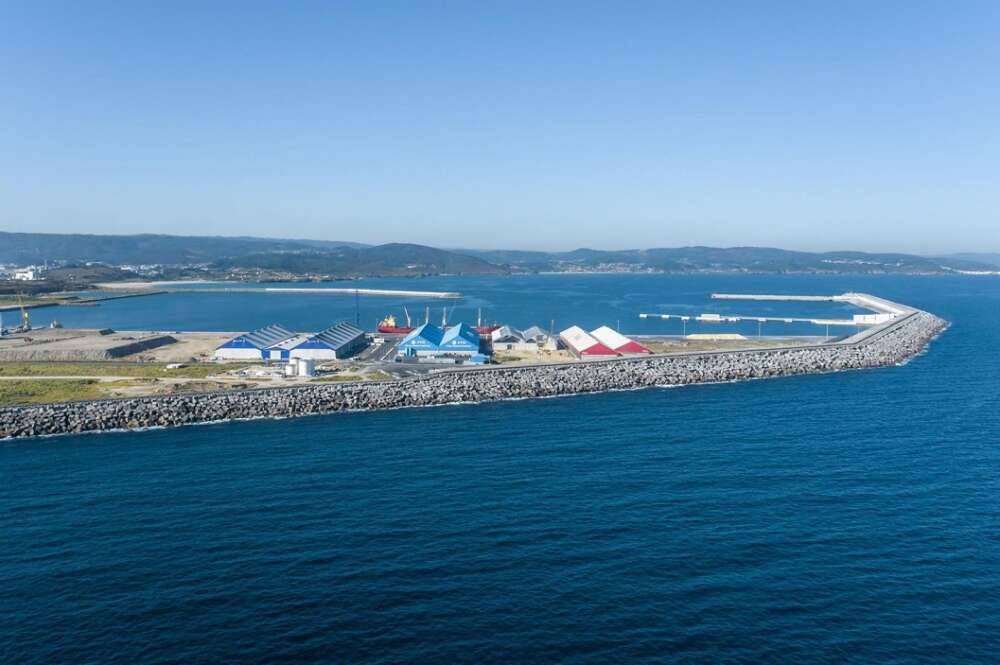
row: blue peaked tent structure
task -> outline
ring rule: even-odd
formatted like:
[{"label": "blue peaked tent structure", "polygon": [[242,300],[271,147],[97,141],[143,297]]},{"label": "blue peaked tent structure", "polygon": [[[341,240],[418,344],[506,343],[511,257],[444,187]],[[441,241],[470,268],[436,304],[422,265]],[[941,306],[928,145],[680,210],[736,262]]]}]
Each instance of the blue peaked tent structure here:
[{"label": "blue peaked tent structure", "polygon": [[450,327],[444,331],[439,347],[443,351],[474,354],[479,352],[480,344],[480,337],[478,333],[465,323]]},{"label": "blue peaked tent structure", "polygon": [[429,323],[425,323],[407,334],[397,347],[398,354],[406,356],[415,356],[422,353],[431,353],[436,352],[440,344],[443,334],[442,330],[438,327]]},{"label": "blue peaked tent structure", "polygon": [[485,363],[487,358],[480,351],[480,338],[477,332],[464,323],[449,327],[444,330],[430,323],[425,323],[407,335],[398,345],[397,350],[400,357],[439,361],[444,362],[459,360],[472,363]]}]

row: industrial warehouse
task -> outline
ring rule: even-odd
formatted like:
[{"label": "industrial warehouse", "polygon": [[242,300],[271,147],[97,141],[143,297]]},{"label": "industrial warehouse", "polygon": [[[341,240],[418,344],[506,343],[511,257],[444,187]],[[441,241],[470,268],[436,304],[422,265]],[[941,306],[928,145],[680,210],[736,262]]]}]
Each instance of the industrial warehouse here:
[{"label": "industrial warehouse", "polygon": [[377,359],[409,363],[479,365],[490,363],[494,352],[503,351],[510,353],[539,354],[543,351],[553,352],[563,347],[577,359],[585,359],[651,353],[646,347],[607,326],[602,326],[589,333],[575,325],[553,336],[536,325],[522,330],[507,325],[475,328],[465,323],[441,326],[425,323],[401,335],[381,333],[370,337],[359,327],[348,321],[341,321],[316,334],[295,332],[279,324],[272,324],[232,338],[217,347],[213,357],[217,360],[272,361],[292,361],[303,359],[324,362],[359,357],[373,339],[378,349],[384,349]]},{"label": "industrial warehouse", "polygon": [[641,354],[649,354],[650,350],[638,343],[615,330],[607,326],[602,326],[594,330],[589,334],[600,343],[617,353],[622,355]]},{"label": "industrial warehouse", "polygon": [[606,357],[612,357],[620,355],[649,354],[650,350],[607,326],[603,326],[589,333],[577,326],[573,326],[560,332],[559,337],[565,348],[576,357],[580,359]]},{"label": "industrial warehouse", "polygon": [[357,354],[369,344],[364,331],[351,322],[341,321],[318,333],[314,334],[295,333],[278,324],[273,324],[233,338],[218,347],[215,351],[214,357],[219,360],[278,360],[307,359],[323,361],[345,359]]},{"label": "industrial warehouse", "polygon": [[507,351],[536,352],[543,349],[550,350],[556,350],[556,346],[549,334],[536,325],[523,330],[519,330],[507,325],[503,325],[491,332],[491,344],[494,351],[503,350]]}]

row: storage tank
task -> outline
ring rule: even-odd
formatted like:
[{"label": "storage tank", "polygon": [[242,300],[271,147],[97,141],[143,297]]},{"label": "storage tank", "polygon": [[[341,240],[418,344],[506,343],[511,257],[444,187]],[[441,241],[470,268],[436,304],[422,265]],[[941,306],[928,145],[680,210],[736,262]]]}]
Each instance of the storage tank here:
[{"label": "storage tank", "polygon": [[297,370],[297,364],[293,361],[285,365],[284,370],[284,375],[287,377],[292,377],[296,376]]},{"label": "storage tank", "polygon": [[298,366],[298,375],[303,376],[310,377],[315,375],[315,360],[310,358],[300,358],[297,360]]}]

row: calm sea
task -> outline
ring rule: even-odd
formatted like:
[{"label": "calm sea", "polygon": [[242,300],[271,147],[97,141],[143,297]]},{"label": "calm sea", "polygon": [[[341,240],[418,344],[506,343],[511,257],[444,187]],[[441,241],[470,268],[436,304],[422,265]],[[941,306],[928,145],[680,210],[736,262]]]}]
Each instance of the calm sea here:
[{"label": "calm sea", "polygon": [[[822,376],[549,399],[0,443],[0,663],[138,662],[509,663],[708,662],[996,662],[1000,647],[1000,280],[990,278],[854,277],[697,277],[581,275],[478,279],[372,280],[366,284],[462,291],[452,320],[473,318],[476,308],[516,325],[619,324],[624,331],[677,333],[672,324],[638,320],[638,311],[850,314],[830,304],[799,306],[710,302],[711,291],[837,292],[860,289],[925,308],[955,323],[927,352],[903,367]],[[84,308],[37,310],[35,319],[118,328],[242,330],[273,321],[308,330],[355,313],[351,297],[201,294],[155,296]],[[368,326],[387,312],[423,308],[420,300],[361,298],[361,317]]]}]

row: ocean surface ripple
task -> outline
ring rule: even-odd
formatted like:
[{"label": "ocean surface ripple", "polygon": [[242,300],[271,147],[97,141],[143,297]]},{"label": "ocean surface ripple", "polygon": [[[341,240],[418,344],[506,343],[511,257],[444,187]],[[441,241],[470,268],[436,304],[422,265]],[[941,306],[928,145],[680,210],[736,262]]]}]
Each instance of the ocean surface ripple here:
[{"label": "ocean surface ripple", "polygon": [[920,306],[955,323],[927,352],[903,367],[753,382],[494,403],[0,443],[0,663],[179,662],[566,662],[992,662],[1000,633],[1000,364],[997,351],[1000,281],[886,277],[848,285]]}]

